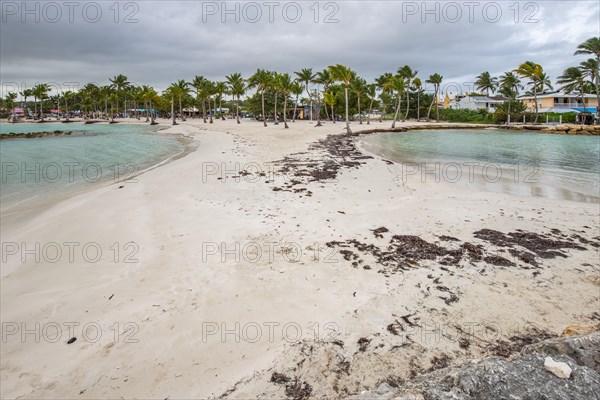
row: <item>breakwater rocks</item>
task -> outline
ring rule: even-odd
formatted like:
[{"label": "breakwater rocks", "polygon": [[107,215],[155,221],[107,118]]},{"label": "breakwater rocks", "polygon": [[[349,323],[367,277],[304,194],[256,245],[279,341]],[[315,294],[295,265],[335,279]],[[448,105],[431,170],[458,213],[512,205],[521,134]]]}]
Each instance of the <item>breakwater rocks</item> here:
[{"label": "breakwater rocks", "polygon": [[590,125],[568,124],[560,124],[551,126],[547,125],[524,125],[498,126],[502,129],[517,130],[535,130],[544,133],[588,135],[600,135],[600,125]]},{"label": "breakwater rocks", "polygon": [[34,132],[28,133],[14,133],[0,134],[0,140],[14,139],[25,138],[34,138],[47,137],[65,135],[71,135],[71,132],[67,132],[59,130],[53,131]]},{"label": "breakwater rocks", "polygon": [[[568,399],[572,400],[600,398],[600,332],[596,331],[585,335],[552,339],[525,346],[517,355],[509,359],[498,357],[470,361],[459,366],[440,369],[423,375],[394,387],[387,383],[380,384],[377,388],[348,397],[347,400],[370,400],[381,399],[414,400],[436,399],[445,400],[506,399],[510,398],[531,399]],[[568,365],[572,372],[568,378],[556,376],[545,367],[546,356]]]}]

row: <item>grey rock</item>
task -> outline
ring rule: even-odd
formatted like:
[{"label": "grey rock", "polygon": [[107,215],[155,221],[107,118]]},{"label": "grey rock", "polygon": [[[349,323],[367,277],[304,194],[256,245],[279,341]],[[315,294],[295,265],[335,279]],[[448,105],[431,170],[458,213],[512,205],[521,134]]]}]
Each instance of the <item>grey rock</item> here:
[{"label": "grey rock", "polygon": [[[423,398],[429,400],[475,400],[484,399],[509,400],[516,399],[539,400],[551,399],[556,400],[579,400],[600,399],[600,374],[599,370],[600,353],[600,333],[596,332],[591,334],[574,337],[553,339],[525,347],[520,354],[510,360],[498,357],[492,357],[476,362],[469,362],[459,366],[446,368],[422,375],[396,388],[379,386],[377,392],[364,392],[357,398],[366,399],[396,398],[401,399]],[[545,369],[544,364],[546,356],[551,356],[554,360],[565,363],[573,370],[569,379],[560,379]],[[390,391],[383,394],[383,389]]]}]

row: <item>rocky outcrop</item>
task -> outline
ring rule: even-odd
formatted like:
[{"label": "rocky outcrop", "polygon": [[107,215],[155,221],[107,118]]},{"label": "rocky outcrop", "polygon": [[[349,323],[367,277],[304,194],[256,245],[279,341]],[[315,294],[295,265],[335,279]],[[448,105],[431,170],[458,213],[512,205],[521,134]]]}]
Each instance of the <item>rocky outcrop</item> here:
[{"label": "rocky outcrop", "polygon": [[[446,368],[422,375],[397,387],[392,387],[387,382],[370,391],[366,391],[348,398],[355,400],[394,399],[401,400],[439,400],[513,399],[533,399],[584,400],[600,398],[600,331],[589,334],[548,340],[524,347],[520,353],[511,359],[493,357],[482,360],[475,360],[459,366]],[[545,367],[547,357],[551,357],[553,362],[564,363],[572,370],[568,378],[556,376]]]},{"label": "rocky outcrop", "polygon": [[561,124],[557,125],[512,125],[508,126],[504,125],[498,126],[499,128],[513,130],[536,130],[545,133],[568,134],[600,135],[600,125],[590,125],[568,124]]},{"label": "rocky outcrop", "polygon": [[0,140],[12,139],[25,138],[36,138],[54,136],[67,135],[71,135],[71,132],[66,132],[59,130],[54,131],[33,132],[29,133],[14,133],[0,134]]}]

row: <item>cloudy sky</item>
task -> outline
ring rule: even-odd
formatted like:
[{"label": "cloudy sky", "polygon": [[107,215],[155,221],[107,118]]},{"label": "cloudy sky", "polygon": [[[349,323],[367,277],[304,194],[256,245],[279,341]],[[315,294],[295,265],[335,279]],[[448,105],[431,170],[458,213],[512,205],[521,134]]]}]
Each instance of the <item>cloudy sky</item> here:
[{"label": "cloudy sky", "polygon": [[121,73],[137,84],[149,84],[160,90],[177,79],[191,80],[197,74],[217,81],[233,71],[248,76],[260,67],[290,73],[309,66],[319,70],[333,63],[347,64],[368,80],[406,64],[417,70],[423,78],[436,71],[443,75],[449,91],[467,90],[475,75],[486,70],[496,75],[515,68],[521,62],[531,60],[541,64],[554,81],[566,66],[577,64],[585,58],[572,55],[578,43],[600,34],[600,1],[446,1],[436,2],[406,1],[258,1],[254,2],[188,1],[87,1],[26,2],[1,0],[0,73],[3,94],[16,85],[30,86],[37,82],[54,82],[66,87],[91,82],[106,84],[108,78]]}]

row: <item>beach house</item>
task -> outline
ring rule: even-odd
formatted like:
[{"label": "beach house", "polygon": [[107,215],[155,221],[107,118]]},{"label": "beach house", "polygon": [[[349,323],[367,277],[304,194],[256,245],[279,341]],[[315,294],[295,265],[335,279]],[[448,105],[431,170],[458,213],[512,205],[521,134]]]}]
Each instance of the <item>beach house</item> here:
[{"label": "beach house", "polygon": [[467,95],[457,95],[454,99],[450,104],[450,108],[460,109],[477,110],[485,109],[489,112],[494,112],[496,108],[497,104],[501,103],[507,100],[504,96],[490,96],[474,94],[469,94]]},{"label": "beach house", "polygon": [[[597,108],[597,98],[595,94],[585,94],[583,103],[581,95],[573,94],[568,94],[559,91],[557,92],[545,93],[537,95],[538,111],[542,113],[547,112],[563,113],[570,112],[584,112],[584,101],[585,103],[585,111],[595,113]],[[530,111],[535,111],[535,98],[531,95],[519,96],[519,100],[522,100]]]}]

